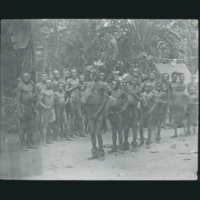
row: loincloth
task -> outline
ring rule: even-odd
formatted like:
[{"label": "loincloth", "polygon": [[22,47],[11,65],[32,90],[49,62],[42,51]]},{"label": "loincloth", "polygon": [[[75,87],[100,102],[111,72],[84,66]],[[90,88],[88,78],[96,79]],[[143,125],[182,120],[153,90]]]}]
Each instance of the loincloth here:
[{"label": "loincloth", "polygon": [[153,112],[153,119],[156,120],[162,120],[163,116],[163,112],[164,110],[163,106],[160,106],[156,108],[155,109]]},{"label": "loincloth", "polygon": [[79,110],[81,108],[81,104],[80,101],[73,100],[72,98],[69,98],[69,104],[71,109],[75,110]]},{"label": "loincloth", "polygon": [[33,119],[35,116],[35,114],[32,106],[24,105],[26,104],[21,103],[21,110],[25,120],[27,118]]},{"label": "loincloth", "polygon": [[174,114],[174,125],[177,126],[182,127],[183,126],[184,114],[184,107],[182,106],[176,106],[173,108]]},{"label": "loincloth", "polygon": [[56,118],[55,113],[55,111],[53,107],[52,109],[44,111],[43,114],[43,120],[44,126],[48,126],[50,122],[51,123],[54,122]]},{"label": "loincloth", "polygon": [[150,115],[146,113],[148,112],[141,112],[140,121],[142,125],[143,128],[147,128],[151,127],[153,120],[152,114]]},{"label": "loincloth", "polygon": [[122,120],[122,111],[109,111],[108,115],[109,119],[112,123],[115,123],[119,121],[120,120]]},{"label": "loincloth", "polygon": [[[94,115],[99,109],[101,105],[92,105],[84,104],[86,118],[90,120],[91,118],[92,120],[92,115]],[[104,114],[103,109],[99,115],[99,116],[97,120],[103,120]]]},{"label": "loincloth", "polygon": [[130,120],[129,118],[130,122],[130,127],[132,127],[137,124],[137,123],[139,119],[139,111],[135,106],[134,108],[130,107],[129,109],[130,109],[129,113],[130,111]]}]

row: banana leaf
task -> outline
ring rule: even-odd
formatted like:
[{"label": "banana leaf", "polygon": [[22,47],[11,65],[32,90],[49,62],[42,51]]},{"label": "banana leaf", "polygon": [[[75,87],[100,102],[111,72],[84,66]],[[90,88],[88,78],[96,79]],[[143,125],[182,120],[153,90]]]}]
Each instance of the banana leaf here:
[{"label": "banana leaf", "polygon": [[11,37],[11,40],[13,44],[14,49],[22,49],[26,48],[27,44],[29,43],[33,30],[33,25],[31,20],[14,20],[13,23],[13,28],[14,36]]}]

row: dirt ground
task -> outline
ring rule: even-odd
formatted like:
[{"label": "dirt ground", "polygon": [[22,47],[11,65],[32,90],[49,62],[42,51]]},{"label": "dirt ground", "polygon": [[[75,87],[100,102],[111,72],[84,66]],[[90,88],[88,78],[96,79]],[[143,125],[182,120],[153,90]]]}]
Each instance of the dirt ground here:
[{"label": "dirt ground", "polygon": [[[91,155],[91,146],[90,137],[84,138],[80,138],[70,142],[68,141],[55,142],[47,147],[41,147],[40,142],[36,140],[36,145],[38,149],[25,152],[19,151],[19,142],[17,134],[7,134],[6,139],[1,147],[0,160],[0,179],[7,179],[46,180],[197,180],[197,164],[198,150],[197,145],[198,139],[198,135],[190,135],[186,137],[170,138],[173,134],[173,129],[162,129],[161,136],[162,138],[161,143],[152,142],[150,149],[146,149],[145,146],[138,148],[136,152],[127,151],[123,154],[109,154],[106,152],[110,149],[105,147],[105,160],[103,161],[94,160],[90,161],[86,159]],[[109,132],[103,135],[104,144],[111,144],[111,133]],[[132,131],[129,137],[130,143],[132,139]],[[38,138],[38,133],[33,137]],[[182,132],[179,129],[179,134]],[[144,135],[147,135],[146,130]]]}]

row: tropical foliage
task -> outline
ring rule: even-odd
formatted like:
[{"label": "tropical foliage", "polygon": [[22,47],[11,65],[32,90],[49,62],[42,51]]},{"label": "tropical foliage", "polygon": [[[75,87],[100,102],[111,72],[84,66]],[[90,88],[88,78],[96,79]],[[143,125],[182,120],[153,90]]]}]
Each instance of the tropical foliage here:
[{"label": "tropical foliage", "polygon": [[196,20],[141,20],[115,19],[111,20],[67,19],[44,19],[40,20],[2,20],[1,31],[2,51],[1,55],[2,69],[2,79],[6,95],[11,95],[10,91],[16,87],[17,83],[16,81],[23,71],[27,71],[31,72],[33,81],[38,81],[40,72],[45,71],[51,75],[53,69],[59,69],[61,73],[66,68],[76,68],[80,73],[84,73],[87,66],[92,65],[98,61],[102,63],[104,70],[108,73],[115,69],[127,72],[136,66],[143,70],[149,70],[153,62],[170,62],[165,59],[184,59],[189,69],[195,72],[198,66],[198,25]]},{"label": "tropical foliage", "polygon": [[7,96],[6,104],[7,122],[10,131],[15,131],[19,129],[19,122],[16,110],[16,99],[15,101],[17,82],[17,78],[25,71],[29,72],[33,81],[38,83],[41,72],[46,71],[50,76],[54,69],[58,69],[63,74],[65,68],[71,69],[76,68],[81,73],[87,74],[87,70],[94,66],[98,67],[107,74],[111,73],[114,69],[123,72],[130,72],[134,67],[138,67],[142,71],[150,71],[154,62],[170,62],[170,59],[184,59],[180,62],[185,62],[191,72],[194,73],[198,70],[198,22],[195,20],[151,20],[105,19],[101,20],[93,19],[43,19],[41,20],[1,20],[1,58],[2,74],[1,78],[2,90],[2,96]]}]

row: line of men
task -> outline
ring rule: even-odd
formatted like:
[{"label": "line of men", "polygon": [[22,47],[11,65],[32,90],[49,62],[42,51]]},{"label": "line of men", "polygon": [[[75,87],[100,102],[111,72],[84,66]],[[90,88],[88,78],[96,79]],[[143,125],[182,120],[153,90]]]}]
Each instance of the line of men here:
[{"label": "line of men", "polygon": [[[171,137],[177,137],[177,128],[184,126],[188,129],[184,134],[190,134],[190,128],[192,125],[194,133],[197,123],[198,89],[193,76],[191,82],[186,86],[184,82],[184,74],[176,72],[172,73],[172,80],[170,83],[168,73],[162,75],[160,80],[156,81],[154,73],[140,75],[138,68],[133,70],[133,74],[125,77],[120,77],[118,72],[114,72],[114,77],[110,75],[105,80],[105,74],[96,69],[92,70],[90,74],[90,81],[86,83],[84,75],[80,75],[79,78],[75,69],[71,71],[65,70],[65,80],[61,79],[58,70],[53,71],[53,79],[47,78],[47,74],[43,73],[41,77],[41,82],[36,85],[35,90],[28,73],[23,74],[22,81],[18,86],[18,96],[20,119],[20,142],[22,151],[26,151],[24,144],[24,136],[27,132],[27,144],[28,148],[35,148],[32,142],[32,133],[33,127],[32,120],[35,114],[34,109],[35,101],[39,112],[39,125],[43,146],[51,142],[51,134],[54,140],[60,141],[60,137],[64,137],[70,141],[77,137],[85,137],[90,132],[92,147],[92,156],[88,158],[90,160],[95,159],[104,160],[105,156],[102,133],[107,131],[106,116],[109,120],[112,128],[112,149],[107,153],[112,153],[117,151],[122,154],[124,151],[129,149],[129,132],[131,127],[133,131],[133,138],[131,144],[131,150],[135,151],[136,147],[144,144],[144,138],[143,129],[147,128],[148,132],[148,136],[146,140],[146,148],[150,148],[152,137],[152,132],[156,127],[156,141],[160,141],[161,126],[166,129],[166,118],[168,107],[170,111],[169,120],[169,126],[172,127],[172,117],[173,121],[174,135]],[[140,144],[137,146],[137,136],[138,128],[140,135]],[[187,87],[189,95],[185,93]],[[117,146],[117,135],[119,144]],[[187,124],[183,123],[186,119]],[[69,132],[69,123],[71,130]]]}]

